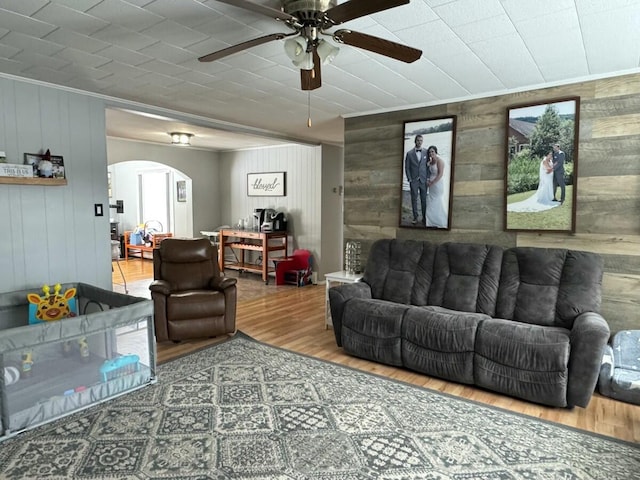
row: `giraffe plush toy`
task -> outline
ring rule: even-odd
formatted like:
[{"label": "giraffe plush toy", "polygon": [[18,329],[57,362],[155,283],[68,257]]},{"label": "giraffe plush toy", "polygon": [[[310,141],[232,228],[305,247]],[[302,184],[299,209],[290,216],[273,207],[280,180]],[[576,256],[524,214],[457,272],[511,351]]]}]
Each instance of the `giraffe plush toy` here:
[{"label": "giraffe plush toy", "polygon": [[26,296],[30,304],[29,309],[29,324],[60,320],[64,318],[76,316],[76,301],[75,303],[76,288],[70,288],[65,291],[64,294],[60,294],[62,286],[58,283],[54,287],[53,295],[51,295],[49,285],[44,285],[42,289],[44,293],[43,297],[35,293],[30,293]]}]

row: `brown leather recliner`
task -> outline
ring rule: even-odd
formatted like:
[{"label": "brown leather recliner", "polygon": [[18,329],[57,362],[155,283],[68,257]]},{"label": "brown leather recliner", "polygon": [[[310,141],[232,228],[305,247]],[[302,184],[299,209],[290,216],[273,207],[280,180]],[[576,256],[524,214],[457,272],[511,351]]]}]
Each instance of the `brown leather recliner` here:
[{"label": "brown leather recliner", "polygon": [[153,251],[154,279],[149,288],[154,302],[155,333],[157,341],[177,341],[195,338],[211,337],[236,332],[235,324],[237,295],[236,278],[221,278],[217,258],[217,249],[206,239],[185,239],[167,238]]}]

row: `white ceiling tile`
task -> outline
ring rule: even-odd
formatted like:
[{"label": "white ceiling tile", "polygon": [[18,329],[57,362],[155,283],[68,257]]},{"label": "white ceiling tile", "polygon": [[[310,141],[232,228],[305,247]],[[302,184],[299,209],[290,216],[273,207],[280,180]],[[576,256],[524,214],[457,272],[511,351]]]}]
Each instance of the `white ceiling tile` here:
[{"label": "white ceiling tile", "polygon": [[5,28],[12,31],[22,33],[40,38],[43,37],[57,28],[55,25],[6,10],[0,8],[0,28]]},{"label": "white ceiling tile", "polygon": [[372,15],[371,17],[384,27],[393,32],[427,23],[438,19],[438,15],[427,5],[423,2],[415,0],[409,4],[387,10],[382,13]]},{"label": "white ceiling tile", "polygon": [[149,72],[146,70],[142,69],[115,61],[111,61],[111,62],[107,64],[100,67],[98,69],[120,76],[124,76],[132,78],[139,77]]},{"label": "white ceiling tile", "polygon": [[221,15],[207,5],[197,1],[189,0],[188,7],[185,6],[186,0],[156,0],[145,6],[145,9],[155,13],[165,18],[171,19],[176,22],[191,28],[206,22],[212,18]]},{"label": "white ceiling tile", "polygon": [[103,0],[54,0],[59,4],[69,7],[82,12],[85,12]]},{"label": "white ceiling tile", "polygon": [[11,32],[1,38],[4,44],[29,51],[38,53],[46,56],[55,54],[65,48],[60,45],[44,40],[16,32]]},{"label": "white ceiling tile", "polygon": [[60,45],[69,47],[91,53],[95,53],[108,47],[110,44],[106,42],[84,35],[79,34],[73,31],[62,28],[60,28],[43,37],[44,39]]},{"label": "white ceiling tile", "polygon": [[[221,16],[212,19],[193,28],[205,36],[203,37],[215,36],[216,39],[231,45],[254,39],[264,35],[264,32],[225,16]],[[274,20],[274,32],[278,32],[278,25]]]},{"label": "white ceiling tile", "polygon": [[115,24],[130,30],[139,32],[163,21],[165,18],[121,0],[104,0],[86,12],[109,23]]},{"label": "white ceiling tile", "polygon": [[170,20],[166,20],[142,31],[144,35],[169,43],[176,45],[183,48],[203,41],[207,39],[207,36],[199,32],[179,24]]},{"label": "white ceiling tile", "polygon": [[450,76],[457,79],[461,86],[472,93],[478,93],[484,91],[490,92],[499,90],[506,87],[496,76],[470,49],[468,53],[453,56],[441,64],[435,64],[441,69]]},{"label": "white ceiling tile", "polygon": [[140,68],[154,72],[166,75],[177,75],[181,73],[185,73],[189,70],[179,65],[154,59],[139,65]]},{"label": "white ceiling tile", "polygon": [[499,0],[458,0],[437,6],[432,8],[444,22],[450,26],[457,26],[500,15],[505,12]]},{"label": "white ceiling tile", "polygon": [[547,16],[557,12],[569,9],[575,9],[575,0],[539,0],[533,1],[511,0],[501,0],[503,8],[509,17],[513,22],[517,22],[534,19],[540,16]]},{"label": "white ceiling tile", "polygon": [[33,18],[60,26],[60,27],[69,29],[81,34],[89,35],[109,25],[109,22],[100,19],[65,6],[53,3],[50,3],[33,15]]},{"label": "white ceiling tile", "polygon": [[[495,75],[500,78],[507,88],[517,88],[529,84],[541,84],[544,80],[543,76],[523,41],[518,34],[513,33],[507,36],[492,38],[470,44],[470,48]],[[510,61],[504,61],[506,57]]]},{"label": "white ceiling tile", "polygon": [[188,50],[177,47],[165,42],[159,41],[159,42],[139,50],[139,53],[143,55],[178,64],[191,60],[195,57],[194,53]]},{"label": "white ceiling tile", "polygon": [[607,1],[599,0],[574,0],[576,8],[582,15],[586,15],[597,14],[605,12],[609,12],[620,9],[636,9],[640,8],[638,0],[605,0]]},{"label": "white ceiling tile", "polygon": [[[587,61],[590,73],[601,73],[613,70],[621,70],[630,65],[640,66],[640,5],[636,6],[623,8],[613,11],[591,14],[583,16],[581,22],[582,36],[587,54]],[[615,30],[615,35],[606,35],[602,33]]]},{"label": "white ceiling tile", "polygon": [[33,64],[54,70],[58,70],[71,62],[67,59],[61,58],[54,55],[44,55],[31,51],[22,50],[11,58],[20,62]]},{"label": "white ceiling tile", "polygon": [[145,55],[136,51],[117,46],[118,45],[113,45],[100,51],[99,55],[115,60],[121,63],[137,66],[153,59],[153,57]]},{"label": "white ceiling tile", "polygon": [[21,49],[16,47],[0,43],[0,58],[10,58],[14,56],[16,54],[21,51]]},{"label": "white ceiling tile", "polygon": [[103,56],[89,53],[69,47],[55,54],[55,57],[58,57],[78,65],[82,65],[91,68],[95,68],[105,64],[111,61],[111,59]]},{"label": "white ceiling tile", "polygon": [[497,37],[502,37],[516,33],[515,27],[510,19],[506,14],[502,14],[495,17],[479,20],[475,22],[457,26],[452,29],[462,41],[468,44]]},{"label": "white ceiling tile", "polygon": [[180,89],[186,83],[183,79],[164,74],[156,71],[153,71],[140,76],[141,77],[136,78],[139,80],[155,86],[167,87],[180,86]]},{"label": "white ceiling tile", "polygon": [[22,73],[32,78],[40,79],[41,78],[46,78],[48,83],[64,85],[66,82],[75,77],[75,74],[54,69],[50,69],[42,65],[38,66],[33,66],[29,68],[22,71]]},{"label": "white ceiling tile", "polygon": [[109,25],[109,26],[93,34],[91,37],[132,50],[140,50],[157,42],[157,39],[135,32],[133,32],[116,25]]},{"label": "white ceiling tile", "polygon": [[31,16],[49,2],[48,0],[0,0],[0,9],[9,9],[14,12],[27,16]]}]

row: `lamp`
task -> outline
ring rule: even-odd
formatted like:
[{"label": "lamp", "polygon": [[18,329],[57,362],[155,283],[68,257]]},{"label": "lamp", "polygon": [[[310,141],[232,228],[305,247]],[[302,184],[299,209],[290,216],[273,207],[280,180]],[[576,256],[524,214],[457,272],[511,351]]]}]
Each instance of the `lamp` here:
[{"label": "lamp", "polygon": [[189,133],[173,132],[168,134],[171,136],[171,143],[175,145],[190,146],[190,140],[194,135]]},{"label": "lamp", "polygon": [[322,62],[322,64],[326,65],[332,62],[335,58],[339,52],[339,48],[326,41],[321,39],[317,45],[316,50]]}]

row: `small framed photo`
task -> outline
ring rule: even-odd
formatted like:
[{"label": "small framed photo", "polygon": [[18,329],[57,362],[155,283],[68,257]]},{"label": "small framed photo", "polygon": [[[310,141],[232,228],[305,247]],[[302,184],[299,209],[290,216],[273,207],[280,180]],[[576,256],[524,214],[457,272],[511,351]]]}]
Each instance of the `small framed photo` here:
[{"label": "small framed photo", "polygon": [[580,97],[570,97],[531,104],[519,105],[507,108],[505,179],[504,193],[505,197],[505,231],[516,231],[575,232],[577,185],[579,114]]},{"label": "small framed photo", "polygon": [[39,165],[41,158],[42,160],[42,155],[38,154],[26,153],[24,155],[24,165],[30,165],[33,169],[33,177],[39,177]]},{"label": "small framed photo", "polygon": [[265,172],[263,173],[251,173],[247,174],[247,196],[286,196],[286,172]]},{"label": "small framed photo", "polygon": [[184,180],[176,181],[177,193],[176,197],[178,202],[187,202],[186,181]]},{"label": "small framed photo", "polygon": [[408,122],[404,122],[401,193],[400,227],[428,228],[450,230],[451,226],[451,216],[456,128],[456,116],[451,116]]}]

